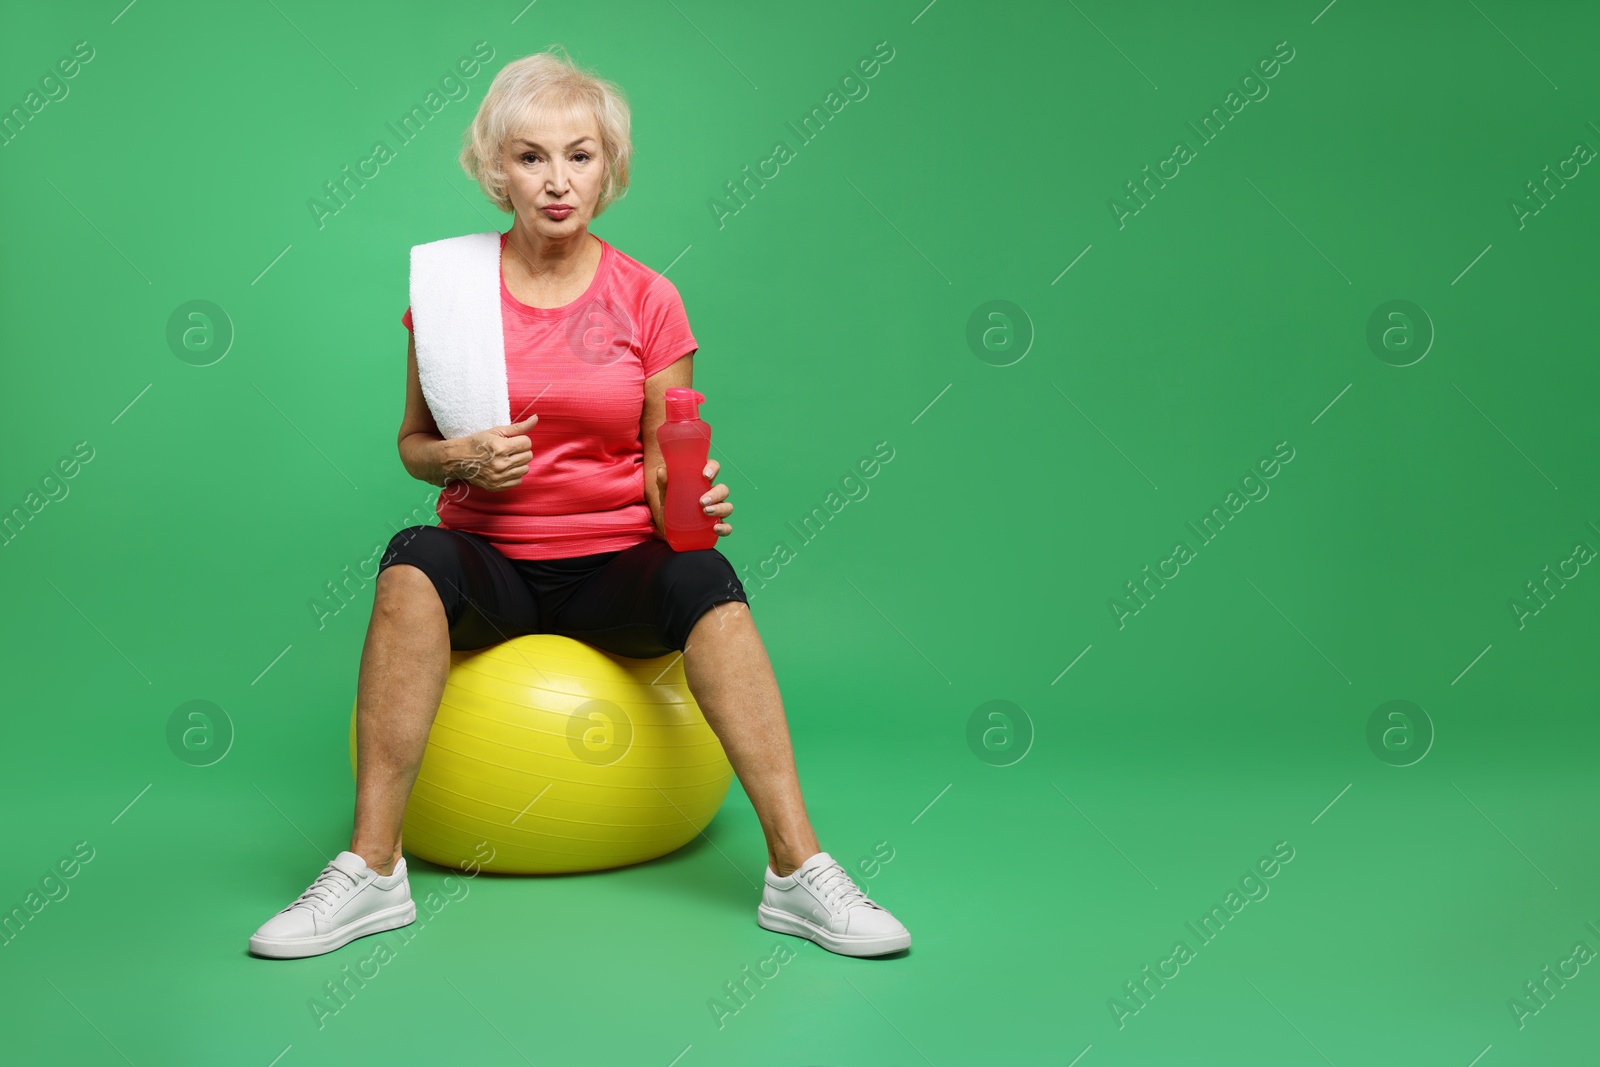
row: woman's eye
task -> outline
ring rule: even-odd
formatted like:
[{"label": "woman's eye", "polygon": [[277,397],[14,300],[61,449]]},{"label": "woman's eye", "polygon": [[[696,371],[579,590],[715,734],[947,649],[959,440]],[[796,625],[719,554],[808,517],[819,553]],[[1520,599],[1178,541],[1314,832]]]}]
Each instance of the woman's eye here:
[{"label": "woman's eye", "polygon": [[525,162],[530,162],[537,158],[533,153],[526,153],[520,158]]}]

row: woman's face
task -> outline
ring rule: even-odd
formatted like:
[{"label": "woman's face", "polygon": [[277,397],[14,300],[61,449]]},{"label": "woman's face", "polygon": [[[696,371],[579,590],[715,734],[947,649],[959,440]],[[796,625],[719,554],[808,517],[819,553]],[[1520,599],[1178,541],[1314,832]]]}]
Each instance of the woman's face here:
[{"label": "woman's face", "polygon": [[[506,190],[519,221],[540,235],[558,239],[583,232],[594,214],[604,180],[604,163],[599,132],[592,118],[580,112],[571,116],[549,113],[539,115],[509,134],[503,162],[507,180]],[[552,213],[546,209],[558,204],[567,206],[570,211]]]}]

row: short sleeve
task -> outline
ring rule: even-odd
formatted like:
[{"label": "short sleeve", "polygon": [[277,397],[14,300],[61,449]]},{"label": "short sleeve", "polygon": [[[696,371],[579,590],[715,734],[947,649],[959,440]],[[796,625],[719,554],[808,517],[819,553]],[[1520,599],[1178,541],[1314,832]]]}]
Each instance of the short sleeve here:
[{"label": "short sleeve", "polygon": [[697,343],[691,331],[681,296],[673,283],[664,276],[658,275],[645,294],[642,312],[644,343],[641,357],[644,373],[647,378],[697,349]]},{"label": "short sleeve", "polygon": [[409,306],[404,313],[401,322],[410,331],[414,331],[412,323],[411,310]]}]

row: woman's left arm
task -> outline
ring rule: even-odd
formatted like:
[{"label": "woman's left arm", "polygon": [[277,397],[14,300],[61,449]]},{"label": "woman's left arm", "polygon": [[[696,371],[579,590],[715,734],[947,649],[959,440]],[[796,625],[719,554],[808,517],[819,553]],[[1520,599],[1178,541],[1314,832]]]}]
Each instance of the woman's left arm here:
[{"label": "woman's left arm", "polygon": [[[692,351],[646,379],[644,406],[641,423],[645,496],[658,539],[665,539],[663,516],[663,497],[666,481],[665,465],[656,436],[657,429],[666,420],[665,395],[667,389],[675,387],[692,388],[693,356]],[[726,536],[732,533],[731,525],[725,521],[734,508],[726,499],[730,491],[726,484],[717,483],[705,494],[719,520],[715,528],[719,536]],[[714,479],[721,466],[716,459],[708,459],[705,472],[708,478]]]}]

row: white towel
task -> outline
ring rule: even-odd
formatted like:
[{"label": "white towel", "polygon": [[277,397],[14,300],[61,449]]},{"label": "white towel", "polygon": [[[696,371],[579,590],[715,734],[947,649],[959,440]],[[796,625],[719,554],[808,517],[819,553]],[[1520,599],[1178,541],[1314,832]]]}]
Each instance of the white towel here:
[{"label": "white towel", "polygon": [[443,438],[463,437],[511,422],[501,313],[500,232],[492,230],[412,246],[410,261],[410,301],[419,379],[426,401]]}]

